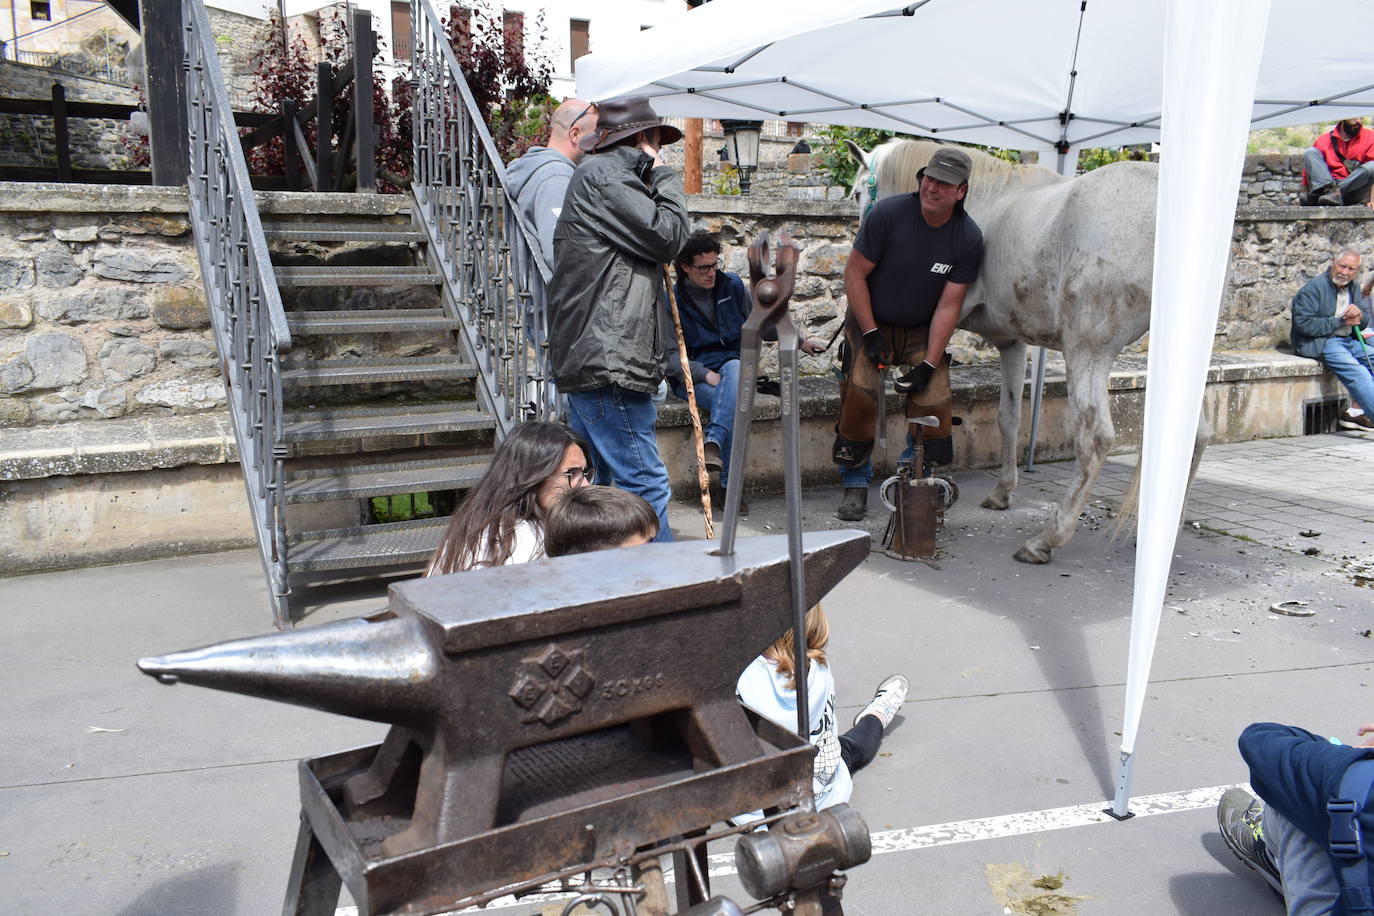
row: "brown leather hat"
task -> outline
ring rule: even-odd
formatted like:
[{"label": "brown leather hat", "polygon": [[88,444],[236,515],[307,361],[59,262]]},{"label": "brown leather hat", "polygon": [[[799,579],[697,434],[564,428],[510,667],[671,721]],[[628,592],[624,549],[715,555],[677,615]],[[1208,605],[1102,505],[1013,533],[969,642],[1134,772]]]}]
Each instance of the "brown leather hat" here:
[{"label": "brown leather hat", "polygon": [[683,136],[680,130],[664,123],[654,111],[647,97],[634,96],[614,99],[597,104],[598,118],[596,131],[582,138],[579,142],[580,148],[588,152],[599,150],[635,133],[660,127],[660,144],[665,145],[678,141]]}]

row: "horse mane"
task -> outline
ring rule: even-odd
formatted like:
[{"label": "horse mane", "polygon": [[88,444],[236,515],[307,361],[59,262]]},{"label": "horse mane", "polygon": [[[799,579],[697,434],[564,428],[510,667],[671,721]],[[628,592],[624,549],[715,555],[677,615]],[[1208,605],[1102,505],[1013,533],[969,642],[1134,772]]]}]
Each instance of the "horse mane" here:
[{"label": "horse mane", "polygon": [[[893,138],[875,148],[870,155],[878,172],[878,195],[880,199],[891,195],[915,191],[919,183],[917,175],[928,163],[935,151],[944,144],[930,140]],[[972,159],[972,170],[969,181],[969,206],[975,206],[986,197],[1014,185],[1034,186],[1058,180],[1058,176],[1040,167],[1008,162],[975,148],[961,147]]]}]

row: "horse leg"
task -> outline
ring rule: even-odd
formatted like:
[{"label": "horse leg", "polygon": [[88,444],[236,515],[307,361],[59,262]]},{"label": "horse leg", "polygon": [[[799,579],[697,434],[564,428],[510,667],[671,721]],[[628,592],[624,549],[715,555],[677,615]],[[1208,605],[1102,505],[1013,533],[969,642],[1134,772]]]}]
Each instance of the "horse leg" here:
[{"label": "horse leg", "polygon": [[998,419],[1001,438],[1001,461],[998,482],[981,504],[984,509],[1006,510],[1010,503],[1010,495],[1017,485],[1018,479],[1017,463],[1019,426],[1026,371],[1027,344],[1018,340],[1005,343],[998,342],[1002,377]]},{"label": "horse leg", "polygon": [[1110,410],[1108,381],[1113,354],[1078,355],[1067,349],[1065,354],[1070,417],[1073,431],[1077,473],[1069,492],[1054,509],[1050,521],[1042,531],[1031,538],[1013,555],[1017,561],[1036,564],[1049,563],[1053,549],[1067,545],[1075,532],[1079,516],[1114,442],[1115,436]]}]

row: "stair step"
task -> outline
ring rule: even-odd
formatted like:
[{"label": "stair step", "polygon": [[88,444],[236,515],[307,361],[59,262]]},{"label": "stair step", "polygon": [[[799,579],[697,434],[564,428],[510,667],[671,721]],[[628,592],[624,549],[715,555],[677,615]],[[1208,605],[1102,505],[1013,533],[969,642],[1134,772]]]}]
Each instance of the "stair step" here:
[{"label": "stair step", "polygon": [[460,319],[447,317],[441,308],[429,309],[394,309],[291,312],[287,314],[288,325],[293,333],[306,334],[394,333],[431,330],[451,330],[460,327]]},{"label": "stair step", "polygon": [[459,361],[457,357],[386,358],[367,358],[306,361],[283,370],[282,377],[284,382],[303,387],[383,382],[441,380],[473,378],[477,373],[476,366]]},{"label": "stair step", "polygon": [[436,286],[442,283],[442,275],[423,267],[379,266],[293,266],[274,268],[279,287],[326,286],[388,286],[419,285]]},{"label": "stair step", "polygon": [[268,239],[283,241],[356,241],[379,242],[424,242],[424,233],[417,228],[404,225],[387,225],[348,223],[301,223],[293,222],[268,224],[263,225],[264,233]]},{"label": "stair step", "polygon": [[494,418],[478,409],[477,402],[469,400],[437,404],[403,405],[392,407],[335,408],[286,412],[282,440],[287,443],[296,442],[356,439],[391,436],[408,436],[442,432],[491,428],[495,425]]},{"label": "stair step", "polygon": [[434,459],[388,464],[319,469],[287,473],[283,490],[286,501],[293,504],[371,497],[403,493],[428,492],[469,488],[482,478],[489,465],[490,455]]},{"label": "stair step", "polygon": [[425,563],[439,543],[448,518],[437,518],[319,531],[303,532],[289,538],[288,565],[291,572],[335,570],[371,566]]}]

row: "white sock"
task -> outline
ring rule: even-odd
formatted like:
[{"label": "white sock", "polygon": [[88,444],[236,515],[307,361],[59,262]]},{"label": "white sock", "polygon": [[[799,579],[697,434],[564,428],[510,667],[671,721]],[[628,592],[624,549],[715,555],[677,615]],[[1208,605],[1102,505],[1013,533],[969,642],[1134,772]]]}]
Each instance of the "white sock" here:
[{"label": "white sock", "polygon": [[1363,415],[1364,411],[1359,407],[1350,407],[1346,413],[1348,417],[1357,417]]}]

